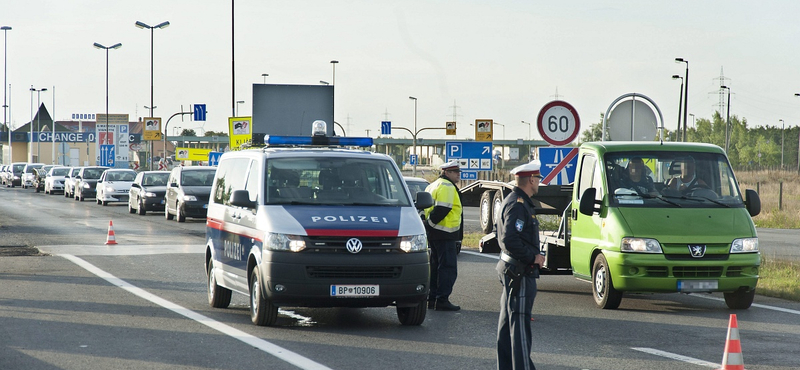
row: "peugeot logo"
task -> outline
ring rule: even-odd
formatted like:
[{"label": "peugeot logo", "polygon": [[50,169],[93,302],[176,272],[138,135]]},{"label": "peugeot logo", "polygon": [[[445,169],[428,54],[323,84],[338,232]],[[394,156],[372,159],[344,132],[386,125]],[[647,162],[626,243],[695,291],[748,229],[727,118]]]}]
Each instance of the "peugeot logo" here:
[{"label": "peugeot logo", "polygon": [[349,252],[355,254],[360,252],[361,251],[363,246],[361,241],[359,239],[355,238],[350,238],[346,243],[346,247]]},{"label": "peugeot logo", "polygon": [[689,245],[688,247],[690,251],[692,257],[697,258],[702,258],[704,255],[706,251],[706,246],[704,245]]}]

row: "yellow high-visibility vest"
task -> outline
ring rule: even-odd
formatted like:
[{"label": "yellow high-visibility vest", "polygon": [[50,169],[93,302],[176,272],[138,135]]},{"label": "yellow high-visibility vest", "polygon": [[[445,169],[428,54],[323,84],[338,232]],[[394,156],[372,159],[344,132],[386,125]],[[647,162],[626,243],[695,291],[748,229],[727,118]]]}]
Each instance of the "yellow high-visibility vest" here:
[{"label": "yellow high-visibility vest", "polygon": [[[445,232],[452,233],[459,230],[461,223],[462,206],[455,185],[449,181],[442,178],[439,178],[426,188],[426,192],[430,193],[434,201],[434,205],[432,207],[425,209],[425,215],[426,221],[430,227]],[[452,209],[438,224],[435,224],[428,218],[435,206],[444,206]]]}]

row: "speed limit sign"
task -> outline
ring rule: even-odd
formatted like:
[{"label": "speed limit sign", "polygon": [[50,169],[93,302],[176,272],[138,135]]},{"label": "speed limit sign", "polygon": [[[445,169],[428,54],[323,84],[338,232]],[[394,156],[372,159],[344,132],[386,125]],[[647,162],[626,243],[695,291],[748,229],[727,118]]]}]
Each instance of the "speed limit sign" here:
[{"label": "speed limit sign", "polygon": [[557,100],[548,103],[541,109],[538,116],[537,125],[538,130],[543,139],[552,145],[565,145],[571,143],[578,135],[580,128],[580,120],[577,111],[568,102]]}]

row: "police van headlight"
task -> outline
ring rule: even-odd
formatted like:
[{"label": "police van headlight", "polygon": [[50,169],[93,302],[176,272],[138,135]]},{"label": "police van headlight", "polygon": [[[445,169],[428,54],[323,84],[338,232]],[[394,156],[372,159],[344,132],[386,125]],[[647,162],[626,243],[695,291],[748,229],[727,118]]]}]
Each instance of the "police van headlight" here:
[{"label": "police van headlight", "polygon": [[742,238],[733,240],[732,245],[731,243],[730,253],[754,253],[759,251],[758,237],[753,238]]},{"label": "police van headlight", "polygon": [[425,234],[421,234],[415,235],[401,237],[400,248],[402,250],[405,252],[423,251],[427,249],[427,239]]},{"label": "police van headlight", "polygon": [[622,239],[620,248],[621,252],[640,253],[663,253],[662,249],[659,242],[655,239],[641,238],[631,238],[627,237]]},{"label": "police van headlight", "polygon": [[197,201],[197,198],[193,195],[184,195],[183,198],[184,201]]},{"label": "police van headlight", "polygon": [[299,252],[305,249],[306,245],[304,240],[301,236],[276,233],[268,233],[266,240],[266,248],[275,251],[284,251]]}]

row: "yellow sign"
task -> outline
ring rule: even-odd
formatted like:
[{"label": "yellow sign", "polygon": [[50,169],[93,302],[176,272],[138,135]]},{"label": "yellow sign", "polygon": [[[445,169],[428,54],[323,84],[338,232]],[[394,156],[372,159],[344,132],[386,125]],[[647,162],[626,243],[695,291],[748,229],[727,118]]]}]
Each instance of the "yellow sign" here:
[{"label": "yellow sign", "polygon": [[475,141],[493,141],[493,119],[475,119]]},{"label": "yellow sign", "polygon": [[162,140],[161,127],[161,117],[143,117],[144,126],[143,135],[143,140],[149,141],[153,141]]},{"label": "yellow sign", "polygon": [[229,130],[230,150],[239,150],[243,144],[252,142],[252,117],[229,117]]},{"label": "yellow sign", "polygon": [[189,148],[177,147],[176,152],[175,159],[181,161],[186,160],[203,162],[204,161],[208,161],[208,157],[212,149]]},{"label": "yellow sign", "polygon": [[456,122],[446,122],[446,135],[456,135]]}]

